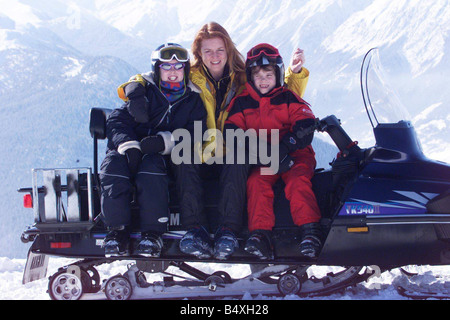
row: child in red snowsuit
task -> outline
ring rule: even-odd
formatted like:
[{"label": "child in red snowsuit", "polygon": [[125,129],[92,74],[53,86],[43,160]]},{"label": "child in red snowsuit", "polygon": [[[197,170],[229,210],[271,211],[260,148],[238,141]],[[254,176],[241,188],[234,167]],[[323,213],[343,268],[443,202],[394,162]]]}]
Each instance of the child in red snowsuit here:
[{"label": "child in red snowsuit", "polygon": [[313,132],[303,137],[297,133],[315,124],[315,117],[308,104],[294,93],[283,86],[284,67],[282,59],[277,49],[267,44],[260,44],[251,49],[248,53],[246,62],[247,78],[246,88],[243,93],[236,97],[229,107],[229,115],[224,129],[255,129],[259,137],[259,129],[267,129],[267,136],[270,140],[271,130],[279,130],[279,141],[268,141],[269,149],[270,145],[279,144],[278,171],[267,175],[267,168],[256,166],[252,169],[247,182],[248,212],[248,226],[251,233],[244,250],[263,259],[273,259],[273,250],[271,240],[271,231],[275,224],[275,217],[273,209],[274,193],[272,188],[276,181],[281,177],[285,183],[285,194],[290,203],[290,210],[295,225],[299,227],[300,239],[299,250],[301,254],[312,257],[316,257],[321,246],[320,227],[318,223],[320,219],[320,213],[310,180],[313,176],[316,163],[314,150],[311,145]]}]

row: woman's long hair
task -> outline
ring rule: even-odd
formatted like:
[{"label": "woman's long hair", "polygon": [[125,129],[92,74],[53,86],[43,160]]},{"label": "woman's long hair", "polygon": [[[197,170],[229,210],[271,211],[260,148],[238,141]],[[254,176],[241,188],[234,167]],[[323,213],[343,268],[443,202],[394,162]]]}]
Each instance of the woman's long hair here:
[{"label": "woman's long hair", "polygon": [[232,41],[227,31],[219,24],[215,22],[210,22],[201,27],[201,28],[197,33],[191,48],[193,56],[192,63],[192,68],[197,68],[201,66],[203,62],[201,56],[201,44],[204,39],[221,38],[224,42],[226,47],[227,53],[228,58],[227,63],[230,69],[230,72],[235,72],[237,76],[238,81],[242,82],[242,73],[245,78],[245,62],[244,58],[241,54],[237,49],[235,45]]}]

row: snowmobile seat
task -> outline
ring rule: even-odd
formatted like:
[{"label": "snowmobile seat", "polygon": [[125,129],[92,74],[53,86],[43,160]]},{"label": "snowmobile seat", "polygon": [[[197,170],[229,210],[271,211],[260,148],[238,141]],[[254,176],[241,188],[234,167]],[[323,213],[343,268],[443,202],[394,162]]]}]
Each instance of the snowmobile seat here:
[{"label": "snowmobile seat", "polygon": [[[217,189],[219,191],[219,174],[213,167],[201,177],[204,184],[204,208],[211,230],[215,230],[218,226],[217,225],[218,218],[217,205],[219,201]],[[108,115],[113,111],[110,109],[96,108],[92,108],[90,112],[90,120],[89,127],[91,136],[94,140],[94,164],[93,173],[96,184],[98,175],[97,169],[98,165],[97,160],[98,154],[97,139],[101,140],[106,139],[106,122]],[[274,203],[274,210],[276,214],[276,223],[275,228],[288,228],[294,226],[290,212],[289,202],[285,196],[284,189],[285,185],[281,178],[274,186],[274,192],[275,196]],[[330,210],[323,204],[327,205],[330,201],[326,201],[330,196],[330,192],[326,187],[331,185],[332,175],[330,171],[318,170],[312,180],[313,188],[318,201],[321,206],[322,217],[328,218]],[[170,181],[169,186],[170,201],[169,206],[171,214],[170,221],[170,230],[183,230],[179,213],[179,202],[173,177],[169,172]],[[244,212],[242,224],[245,230],[247,225],[247,214]],[[138,208],[136,203],[132,203],[132,210],[137,212]]]},{"label": "snowmobile seat", "polygon": [[91,108],[90,113],[89,129],[90,131],[91,137],[95,139],[96,138],[101,140],[106,139],[106,120],[108,116],[112,111],[111,109],[99,108]]}]

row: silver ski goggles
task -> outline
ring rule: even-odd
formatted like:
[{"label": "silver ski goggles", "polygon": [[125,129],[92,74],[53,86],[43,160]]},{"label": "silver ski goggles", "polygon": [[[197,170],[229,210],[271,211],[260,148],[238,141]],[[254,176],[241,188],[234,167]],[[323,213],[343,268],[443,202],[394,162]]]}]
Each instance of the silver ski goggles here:
[{"label": "silver ski goggles", "polygon": [[156,52],[155,53],[156,57],[152,57],[160,61],[166,62],[170,62],[171,60],[175,59],[180,62],[188,62],[189,60],[189,54],[187,50],[183,48],[175,46],[168,46],[163,48]]}]

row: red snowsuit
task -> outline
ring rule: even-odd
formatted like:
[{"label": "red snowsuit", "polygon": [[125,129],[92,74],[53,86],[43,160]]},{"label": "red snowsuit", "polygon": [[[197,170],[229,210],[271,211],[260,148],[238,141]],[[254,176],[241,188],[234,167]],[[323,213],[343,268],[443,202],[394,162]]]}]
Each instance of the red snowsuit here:
[{"label": "red snowsuit", "polygon": [[[248,211],[249,219],[248,223],[249,231],[260,229],[265,230],[272,230],[275,224],[275,216],[273,210],[274,193],[272,187],[281,176],[286,185],[285,190],[286,197],[290,203],[290,210],[294,223],[299,226],[307,223],[320,222],[320,213],[310,180],[313,176],[316,163],[314,150],[311,145],[290,154],[294,161],[294,165],[285,173],[273,175],[260,175],[261,166],[253,168],[247,182]],[[279,129],[279,136],[280,140],[288,131],[292,131],[292,128],[297,121],[309,118],[315,118],[307,103],[291,91],[283,87],[276,88],[262,97],[248,82],[244,91],[232,101],[229,107],[229,115],[224,129],[240,128],[244,130],[254,129],[259,133],[258,129],[267,129],[270,140],[270,129]]]}]

